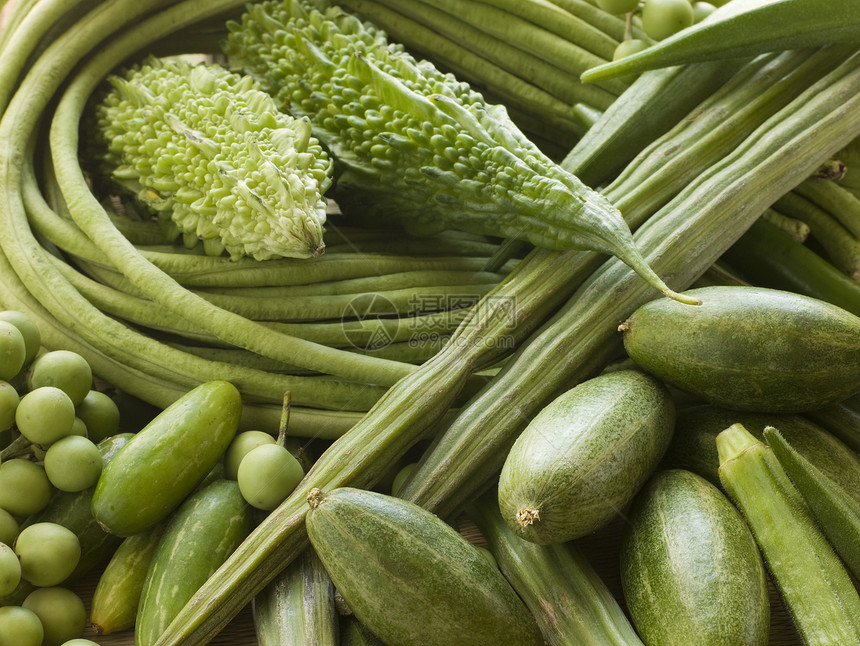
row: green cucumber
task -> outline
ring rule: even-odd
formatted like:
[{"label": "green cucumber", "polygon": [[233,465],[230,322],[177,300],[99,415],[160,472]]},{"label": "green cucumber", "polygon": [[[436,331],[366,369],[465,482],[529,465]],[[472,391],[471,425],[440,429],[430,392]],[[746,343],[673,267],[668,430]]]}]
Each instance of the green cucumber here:
[{"label": "green cucumber", "polygon": [[728,408],[766,412],[802,412],[819,408],[846,398],[860,389],[860,318],[830,303],[786,291],[744,286],[713,286],[690,290],[688,294],[701,300],[697,307],[679,307],[667,298],[658,298],[640,307],[619,327],[627,354],[642,368],[676,387]]},{"label": "green cucumber", "polygon": [[666,646],[686,646],[694,636],[697,646],[766,645],[769,637],[770,606],[765,569],[754,538],[739,512],[718,488],[700,476],[686,470],[670,469],[655,474],[634,500],[621,547],[621,582],[625,600],[636,628],[645,643]]},{"label": "green cucumber", "polygon": [[716,440],[721,462],[719,472],[724,488],[740,510],[752,531],[768,569],[797,630],[805,643],[823,646],[844,646],[860,644],[860,597],[846,569],[810,513],[801,495],[793,485],[770,448],[750,434],[741,424],[735,424],[719,434]]},{"label": "green cucumber", "polygon": [[163,524],[159,524],[141,533],[124,539],[103,571],[98,581],[91,600],[90,621],[96,634],[108,634],[132,628],[135,622],[140,599],[148,570],[164,530]]},{"label": "green cucumber", "polygon": [[360,622],[387,645],[398,646],[540,646],[543,642],[532,616],[500,572],[481,551],[440,518],[410,502],[384,494],[341,486],[325,493],[316,488],[309,495],[310,510],[307,516],[307,528],[309,539],[339,592]]},{"label": "green cucumber", "polygon": [[666,466],[687,469],[704,477],[719,486],[719,458],[715,441],[718,434],[735,423],[740,423],[757,439],[763,439],[764,429],[768,426],[775,426],[798,452],[860,502],[860,456],[838,438],[816,423],[801,415],[735,411],[707,404],[683,408],[678,411],[674,437],[664,460]]},{"label": "green cucumber", "polygon": [[132,438],[104,469],[97,483],[92,502],[93,515],[108,531],[119,536],[127,537],[144,531],[167,517],[203,480],[220,459],[237,431],[242,408],[241,396],[235,386],[225,381],[210,381],[195,387],[166,408]]},{"label": "green cucumber", "polygon": [[668,391],[660,382],[638,370],[617,370],[585,381],[558,397],[536,415],[515,442],[508,455],[499,477],[498,492],[499,507],[506,522],[521,538],[543,544],[566,542],[583,536],[605,525],[629,502],[657,466],[671,440],[675,421],[675,408]]},{"label": "green cucumber", "polygon": [[216,480],[187,498],[169,521],[159,542],[149,567],[141,594],[135,626],[135,645],[142,646],[154,644],[173,618],[207,579],[227,558],[246,537],[251,530],[253,519],[251,508],[246,504],[234,480]]}]

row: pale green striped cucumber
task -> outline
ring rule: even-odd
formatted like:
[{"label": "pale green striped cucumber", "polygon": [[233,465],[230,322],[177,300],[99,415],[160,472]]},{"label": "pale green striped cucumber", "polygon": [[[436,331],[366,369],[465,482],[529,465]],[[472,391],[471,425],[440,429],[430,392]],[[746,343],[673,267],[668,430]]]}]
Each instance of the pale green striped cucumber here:
[{"label": "pale green striped cucumber", "polygon": [[389,646],[539,646],[543,643],[533,618],[501,573],[480,550],[440,518],[410,502],[384,494],[347,487],[340,487],[324,493],[318,489],[312,490],[308,500],[311,508],[306,519],[309,539],[339,592],[360,622]]},{"label": "pale green striped cucumber", "polygon": [[96,518],[109,532],[125,537],[142,532],[164,519],[198,486],[223,455],[236,433],[242,408],[239,391],[231,383],[219,380],[206,382],[189,391],[166,408],[132,438],[104,469],[97,483],[92,502],[92,510]]},{"label": "pale green striped cucumber", "polygon": [[609,522],[633,497],[657,466],[671,440],[675,421],[675,408],[667,389],[657,380],[637,370],[617,370],[585,381],[559,396],[537,414],[514,443],[501,470],[498,487],[499,508],[505,521],[522,538],[541,544],[560,543],[584,536]]},{"label": "pale green striped cucumber", "polygon": [[715,441],[718,434],[735,423],[740,423],[757,439],[763,439],[764,429],[768,426],[775,426],[799,453],[848,492],[860,503],[860,456],[842,441],[819,425],[803,416],[791,414],[761,413],[746,411],[735,411],[707,404],[679,409],[673,438],[664,461],[665,466],[682,468],[695,472],[719,486],[719,458]]},{"label": "pale green striped cucumber", "polygon": [[99,578],[91,600],[90,622],[96,634],[108,634],[132,628],[135,622],[140,599],[149,567],[164,530],[164,524],[160,523],[146,531],[124,539],[115,552]]},{"label": "pale green striped cucumber", "polygon": [[678,388],[697,395],[710,402],[735,409],[769,412],[802,412],[822,407],[848,397],[860,389],[860,318],[834,305],[807,296],[779,290],[742,286],[714,286],[691,290],[687,294],[703,301],[697,307],[680,307],[668,298],[658,298],[639,307],[620,327],[626,352],[642,368]]},{"label": "pale green striped cucumber", "polygon": [[625,600],[638,633],[649,646],[686,646],[694,642],[698,646],[764,646],[769,642],[770,604],[764,565],[754,538],[740,513],[718,488],[700,476],[685,470],[671,469],[656,473],[635,498],[621,547],[621,581]]},{"label": "pale green striped cucumber", "polygon": [[149,646],[155,643],[170,622],[211,574],[217,569],[248,535],[252,526],[253,518],[251,507],[242,498],[237,482],[230,480],[216,480],[187,498],[169,521],[150,564],[141,595],[135,627],[135,646]]},{"label": "pale green striped cucumber", "polygon": [[717,443],[721,462],[719,472],[724,488],[741,511],[753,533],[774,582],[804,643],[820,646],[860,646],[860,597],[847,571],[811,515],[800,494],[793,485],[770,448],[750,434],[742,425],[736,424],[719,433]]}]

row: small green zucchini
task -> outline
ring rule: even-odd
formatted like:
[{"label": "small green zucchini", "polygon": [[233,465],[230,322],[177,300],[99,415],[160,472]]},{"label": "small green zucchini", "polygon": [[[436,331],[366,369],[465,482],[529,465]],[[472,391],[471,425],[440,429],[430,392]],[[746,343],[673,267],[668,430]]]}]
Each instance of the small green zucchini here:
[{"label": "small green zucchini", "polygon": [[777,429],[768,426],[764,432],[765,439],[781,465],[803,497],[821,529],[854,576],[860,578],[860,503],[845,490],[813,465],[791,446]]},{"label": "small green zucchini", "polygon": [[335,599],[335,590],[331,580],[313,549],[309,545],[300,557],[291,563],[254,598],[252,606],[254,628],[259,646],[283,646],[311,644],[315,646],[339,646],[339,620]]},{"label": "small green zucchini", "polygon": [[581,81],[586,82],[609,79],[622,75],[640,73],[645,70],[712,60],[720,60],[751,56],[771,51],[793,50],[824,46],[835,43],[856,41],[860,25],[860,19],[855,0],[829,0],[825,6],[806,0],[733,0],[709,15],[707,19],[674,34],[640,52],[620,60],[593,67],[581,75]]},{"label": "small green zucchini", "polygon": [[242,498],[237,482],[230,480],[217,480],[187,498],[168,522],[150,563],[141,594],[135,626],[135,645],[140,646],[152,646],[173,618],[207,579],[227,558],[246,537],[251,530],[253,519],[251,508]]},{"label": "small green zucchini", "polygon": [[800,636],[806,644],[841,646],[860,644],[860,597],[845,567],[815,522],[801,496],[788,477],[771,449],[753,436],[741,424],[734,424],[719,434],[716,440],[720,457],[720,478],[725,489],[742,513],[752,531],[773,580]]},{"label": "small green zucchini", "polygon": [[765,569],[756,543],[742,516],[720,490],[702,477],[686,470],[670,469],[656,473],[634,500],[621,547],[621,582],[625,600],[637,630],[647,645],[686,646],[694,635],[697,646],[766,645],[769,637],[770,606]]},{"label": "small green zucchini", "polygon": [[537,414],[514,443],[501,470],[498,486],[498,501],[502,516],[516,534],[522,538],[541,544],[560,543],[582,537],[608,523],[633,497],[658,465],[672,438],[675,420],[675,408],[667,389],[654,378],[638,370],[617,370],[585,381],[559,396]]},{"label": "small green zucchini", "polygon": [[242,408],[241,396],[235,386],[225,381],[210,381],[195,387],[166,408],[132,438],[105,467],[96,485],[92,500],[92,510],[95,517],[106,530],[119,536],[126,537],[142,532],[164,519],[198,486],[221,458],[237,431]]},{"label": "small green zucchini", "polygon": [[412,503],[392,496],[348,487],[340,487],[324,493],[318,489],[312,490],[308,498],[307,528],[309,539],[339,592],[358,620],[385,643],[394,646],[539,646],[543,643],[534,619],[501,573],[480,550],[440,518]]},{"label": "small green zucchini", "polygon": [[832,404],[860,390],[860,318],[830,303],[786,291],[744,286],[713,286],[690,290],[686,293],[699,299],[701,304],[695,307],[679,307],[671,299],[659,298],[642,305],[619,327],[627,353],[640,367],[668,383],[713,403],[733,409],[766,412],[802,412]]},{"label": "small green zucchini", "polygon": [[575,543],[540,545],[522,539],[514,533],[501,516],[494,495],[485,495],[468,508],[468,513],[478,526],[498,567],[533,614],[548,646],[641,646],[642,642],[614,596]]},{"label": "small green zucchini", "polygon": [[788,442],[806,459],[853,496],[860,504],[860,456],[826,429],[803,416],[790,414],[773,414],[731,410],[706,404],[679,409],[673,438],[664,460],[666,466],[690,470],[719,486],[719,458],[715,441],[718,434],[735,423],[741,423],[756,439],[763,440],[765,427],[772,426],[778,428]]},{"label": "small green zucchini", "polygon": [[163,524],[159,524],[141,533],[125,538],[116,550],[99,578],[91,600],[90,622],[95,632],[101,635],[129,629],[134,626],[141,595],[149,567],[164,530]]}]

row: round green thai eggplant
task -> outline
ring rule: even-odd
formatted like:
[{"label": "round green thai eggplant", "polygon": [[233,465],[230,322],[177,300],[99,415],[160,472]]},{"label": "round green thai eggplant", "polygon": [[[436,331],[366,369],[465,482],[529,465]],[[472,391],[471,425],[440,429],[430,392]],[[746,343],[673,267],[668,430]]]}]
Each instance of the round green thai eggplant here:
[{"label": "round green thai eggplant", "polygon": [[656,468],[672,437],[675,419],[675,408],[667,389],[656,379],[637,370],[618,370],[587,380],[555,399],[532,420],[514,444],[501,471],[498,488],[499,507],[505,521],[521,538],[542,544],[561,543],[586,535],[609,522],[632,498]]},{"label": "round green thai eggplant", "polygon": [[740,286],[715,286],[685,292],[702,300],[699,306],[682,305],[667,298],[658,298],[639,307],[620,327],[626,352],[640,367],[668,383],[713,403],[734,409],[764,412],[802,412],[816,409],[841,400],[860,390],[860,317],[831,304],[807,296],[779,290]]},{"label": "round green thai eggplant", "polygon": [[639,635],[648,646],[687,646],[692,643],[702,646],[766,646],[769,637],[770,607],[764,565],[755,541],[742,516],[720,490],[702,477],[685,470],[672,469],[657,473],[643,488],[631,506],[630,523],[621,544],[621,582],[626,602]]}]

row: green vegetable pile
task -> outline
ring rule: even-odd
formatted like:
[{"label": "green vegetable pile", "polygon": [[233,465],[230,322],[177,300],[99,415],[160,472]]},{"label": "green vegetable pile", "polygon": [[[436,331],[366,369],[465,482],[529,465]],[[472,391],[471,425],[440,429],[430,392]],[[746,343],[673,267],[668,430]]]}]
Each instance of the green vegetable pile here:
[{"label": "green vegetable pile", "polygon": [[[821,13],[800,0],[479,0],[398,2],[394,0],[18,0],[6,6],[0,28],[0,546],[0,645],[73,646],[96,643],[180,646],[234,639],[221,633],[245,618],[248,643],[385,644],[395,645],[776,644],[773,612],[787,613],[792,637],[810,644],[860,644],[860,281],[860,54],[856,12],[841,2]],[[595,544],[613,572],[593,564]]]}]

